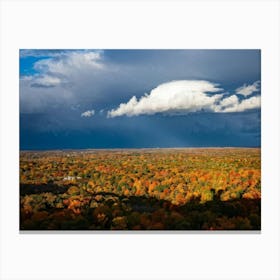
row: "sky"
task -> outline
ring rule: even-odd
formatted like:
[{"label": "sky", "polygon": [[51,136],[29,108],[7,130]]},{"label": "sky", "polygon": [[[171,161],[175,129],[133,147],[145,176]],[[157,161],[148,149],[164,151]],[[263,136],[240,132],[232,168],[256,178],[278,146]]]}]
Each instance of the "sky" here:
[{"label": "sky", "polygon": [[95,50],[88,49],[78,50],[60,50],[21,49],[19,53],[20,65],[19,73],[20,123],[20,150],[28,150],[134,148],[195,147],[261,147],[261,50]]}]

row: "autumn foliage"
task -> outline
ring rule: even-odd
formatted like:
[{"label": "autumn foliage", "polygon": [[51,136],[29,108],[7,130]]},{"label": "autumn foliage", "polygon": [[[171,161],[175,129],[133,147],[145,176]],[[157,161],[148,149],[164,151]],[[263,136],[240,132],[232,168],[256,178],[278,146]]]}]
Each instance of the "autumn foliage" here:
[{"label": "autumn foliage", "polygon": [[146,229],[153,230],[173,229],[184,230],[213,230],[260,229],[261,174],[260,167],[260,149],[150,149],[128,150],[96,150],[74,151],[20,152],[20,210],[21,216],[20,229],[87,229],[98,230],[102,229],[123,230],[129,229],[136,230]]}]

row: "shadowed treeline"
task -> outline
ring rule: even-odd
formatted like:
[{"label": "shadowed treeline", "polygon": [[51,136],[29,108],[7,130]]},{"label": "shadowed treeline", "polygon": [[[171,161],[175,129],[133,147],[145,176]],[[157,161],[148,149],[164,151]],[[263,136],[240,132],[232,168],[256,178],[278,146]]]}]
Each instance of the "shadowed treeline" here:
[{"label": "shadowed treeline", "polygon": [[48,184],[20,184],[20,195],[38,194],[50,192],[54,194],[60,194],[64,193],[68,190],[71,185],[65,185],[59,186],[55,184],[50,183]]},{"label": "shadowed treeline", "polygon": [[60,186],[53,184],[40,185],[22,184],[20,186],[21,201],[20,210],[20,229],[23,230],[260,230],[261,224],[261,199],[245,199],[243,198],[225,201],[221,201],[220,197],[221,193],[214,193],[213,200],[203,203],[200,202],[200,198],[193,199],[183,205],[175,205],[166,200],[161,200],[154,197],[144,196],[125,196],[110,192],[82,193],[79,192],[69,193],[69,186]]}]

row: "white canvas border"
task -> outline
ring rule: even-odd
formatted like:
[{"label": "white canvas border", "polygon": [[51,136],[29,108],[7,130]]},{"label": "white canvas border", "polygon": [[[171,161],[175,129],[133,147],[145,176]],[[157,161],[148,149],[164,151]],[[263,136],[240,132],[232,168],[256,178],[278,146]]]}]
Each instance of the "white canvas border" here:
[{"label": "white canvas border", "polygon": [[[0,202],[1,256],[0,279],[196,279],[280,279],[279,262],[279,184],[279,119],[279,49],[279,2],[267,0],[230,1],[99,1],[25,1],[7,0],[1,2],[1,118],[1,172],[0,176],[1,184]],[[262,228],[262,234],[99,234],[20,234],[18,228],[18,171],[19,143],[18,53],[19,48],[177,48],[194,49],[250,48],[262,50]]]}]

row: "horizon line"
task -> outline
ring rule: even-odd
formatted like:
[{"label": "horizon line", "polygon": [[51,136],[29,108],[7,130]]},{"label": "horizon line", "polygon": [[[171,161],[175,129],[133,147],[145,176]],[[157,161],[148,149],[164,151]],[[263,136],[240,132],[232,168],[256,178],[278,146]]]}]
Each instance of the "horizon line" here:
[{"label": "horizon line", "polygon": [[149,150],[156,149],[154,150],[167,149],[261,149],[261,146],[192,146],[184,147],[186,146],[182,147],[153,147],[129,148],[122,148],[118,147],[114,148],[65,148],[45,149],[19,149],[19,152],[32,152],[59,151],[88,151],[95,150],[93,151],[100,150]]}]

